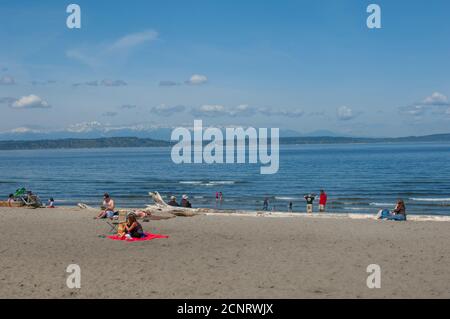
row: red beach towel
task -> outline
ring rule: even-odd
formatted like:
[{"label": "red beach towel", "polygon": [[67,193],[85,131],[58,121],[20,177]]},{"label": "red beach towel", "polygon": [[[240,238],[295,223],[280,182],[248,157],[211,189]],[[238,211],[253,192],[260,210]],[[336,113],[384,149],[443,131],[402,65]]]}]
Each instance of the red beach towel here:
[{"label": "red beach towel", "polygon": [[154,239],[163,238],[169,238],[169,236],[157,234],[153,234],[145,232],[145,237],[139,238],[135,238],[127,239],[125,236],[121,237],[117,235],[110,236],[106,236],[109,238],[113,240],[119,240],[131,242],[138,241],[146,241]]}]

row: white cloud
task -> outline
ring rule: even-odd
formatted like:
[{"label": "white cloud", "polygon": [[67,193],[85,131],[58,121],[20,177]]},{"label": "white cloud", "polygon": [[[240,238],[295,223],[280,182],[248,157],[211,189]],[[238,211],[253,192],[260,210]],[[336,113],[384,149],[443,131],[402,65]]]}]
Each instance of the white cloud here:
[{"label": "white cloud", "polygon": [[300,117],[304,115],[304,111],[302,110],[293,110],[293,111],[278,109],[265,108],[261,108],[256,110],[263,115],[272,116],[292,117]]},{"label": "white cloud", "polygon": [[112,80],[104,79],[106,80],[102,80],[101,85],[110,87],[125,86],[128,84],[125,81],[121,80]]},{"label": "white cloud", "polygon": [[229,115],[224,106],[216,104],[217,105],[209,104],[205,104],[207,105],[202,105],[193,109],[192,108],[192,113],[196,116],[218,116]]},{"label": "white cloud", "polygon": [[10,105],[13,108],[21,109],[42,108],[50,108],[51,106],[44,100],[38,96],[33,94],[30,95],[21,97]]},{"label": "white cloud", "polygon": [[412,105],[407,107],[401,108],[402,113],[405,114],[414,116],[418,116],[422,115],[426,112],[427,108],[426,106],[422,105]]},{"label": "white cloud", "polygon": [[147,43],[150,43],[158,38],[158,33],[153,30],[147,30],[142,32],[132,33],[108,43],[96,44],[89,46],[70,49],[66,51],[66,57],[77,61],[94,68],[107,63],[110,62],[118,63],[118,57],[122,55],[130,52],[134,49]]},{"label": "white cloud", "polygon": [[399,107],[399,111],[403,114],[412,116],[417,117],[427,114],[428,112],[432,112],[432,114],[447,114],[448,107],[450,107],[450,103],[449,98],[445,95],[438,92],[434,92],[429,96],[425,98],[421,101],[407,106]]},{"label": "white cloud", "polygon": [[354,118],[355,117],[354,113],[352,109],[346,106],[342,106],[337,109],[337,116],[339,120],[350,120]]},{"label": "white cloud", "polygon": [[90,121],[92,122],[84,122],[71,125],[67,128],[67,131],[70,132],[77,133],[81,133],[90,132],[94,130],[98,130],[103,128],[103,126],[100,122],[94,121]]},{"label": "white cloud", "polygon": [[207,76],[198,74],[194,74],[188,79],[190,80],[185,81],[186,84],[193,85],[198,85],[205,84],[208,80]]},{"label": "white cloud", "polygon": [[152,130],[163,127],[168,127],[163,125],[157,124],[144,123],[138,124],[120,125],[116,125],[104,124],[97,121],[91,121],[87,122],[84,122],[73,124],[63,130],[65,132],[77,133],[81,133],[98,132],[105,133],[123,130],[127,130],[139,132],[151,131]]},{"label": "white cloud", "polygon": [[14,78],[11,76],[5,75],[0,78],[0,85],[14,85],[16,83]]},{"label": "white cloud", "polygon": [[101,81],[96,80],[79,83],[73,83],[72,85],[73,87],[86,86],[90,86],[95,87],[100,86],[113,87],[124,86],[128,85],[128,83],[122,80],[117,80],[105,79]]},{"label": "white cloud", "polygon": [[254,115],[258,114],[266,116],[291,117],[301,117],[305,113],[301,110],[292,110],[294,111],[280,109],[276,108],[277,109],[266,107],[254,107],[247,104],[241,104],[235,107],[226,107],[222,105],[203,105],[192,110],[194,115],[215,116],[227,116],[231,117],[248,116]]},{"label": "white cloud", "polygon": [[120,38],[113,43],[109,48],[111,50],[118,50],[129,49],[147,42],[150,42],[157,39],[158,38],[158,34],[156,31],[152,30],[148,30],[146,31],[129,34]]},{"label": "white cloud", "polygon": [[21,134],[26,133],[40,133],[40,131],[38,130],[32,129],[28,127],[19,127],[12,129],[8,132],[13,133],[17,133]]},{"label": "white cloud", "polygon": [[431,94],[433,95],[427,97],[423,100],[423,104],[430,105],[449,105],[449,100],[447,96],[443,94],[438,92],[435,92]]},{"label": "white cloud", "polygon": [[186,107],[182,105],[168,106],[170,105],[161,104],[157,106],[156,106],[151,109],[151,113],[152,112],[159,115],[166,115],[164,116],[170,115],[176,113],[180,113],[184,111]]}]

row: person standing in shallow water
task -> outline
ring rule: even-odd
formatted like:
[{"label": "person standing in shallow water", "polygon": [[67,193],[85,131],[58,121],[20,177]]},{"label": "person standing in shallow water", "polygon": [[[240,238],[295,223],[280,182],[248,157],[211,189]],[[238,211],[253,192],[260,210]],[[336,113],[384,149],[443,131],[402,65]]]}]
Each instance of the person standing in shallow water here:
[{"label": "person standing in shallow water", "polygon": [[327,195],[324,190],[322,190],[320,191],[319,206],[319,211],[321,212],[325,212],[327,201]]},{"label": "person standing in shallow water", "polygon": [[268,205],[269,205],[267,196],[264,200],[263,205],[263,210],[266,211],[268,210]]},{"label": "person standing in shallow water", "polygon": [[312,214],[313,212],[313,203],[316,196],[315,194],[308,194],[304,196],[304,197],[307,203],[307,208],[306,206],[307,213]]}]

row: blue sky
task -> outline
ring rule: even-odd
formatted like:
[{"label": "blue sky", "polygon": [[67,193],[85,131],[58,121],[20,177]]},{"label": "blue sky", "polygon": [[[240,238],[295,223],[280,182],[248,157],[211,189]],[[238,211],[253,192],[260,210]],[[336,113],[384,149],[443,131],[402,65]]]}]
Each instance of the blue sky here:
[{"label": "blue sky", "polygon": [[[0,5],[0,102],[0,132],[19,131],[85,130],[94,127],[123,127],[138,128],[192,125],[194,119],[203,119],[205,125],[227,126],[236,125],[263,127],[277,127],[305,132],[324,130],[361,136],[398,136],[450,132],[450,23],[448,19],[450,3],[444,0],[424,1],[268,1],[73,1],[81,6],[82,29],[68,29],[66,25],[66,6],[72,2],[58,1],[17,1],[1,0]],[[368,29],[366,8],[371,2],[381,6],[382,29]]]}]

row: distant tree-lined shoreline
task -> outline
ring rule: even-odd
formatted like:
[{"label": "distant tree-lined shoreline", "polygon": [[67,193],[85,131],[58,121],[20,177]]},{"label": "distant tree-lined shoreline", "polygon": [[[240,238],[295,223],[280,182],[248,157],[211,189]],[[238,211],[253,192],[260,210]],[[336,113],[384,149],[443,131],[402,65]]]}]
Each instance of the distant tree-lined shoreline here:
[{"label": "distant tree-lined shoreline", "polygon": [[[138,147],[167,147],[172,146],[175,142],[147,138],[127,137],[110,137],[106,138],[94,138],[90,139],[84,138],[51,139],[39,140],[14,140],[0,141],[0,150],[22,150],[45,149],[75,149],[98,148],[115,148]],[[280,137],[280,144],[285,145],[308,144],[339,144],[384,143],[394,143],[419,142],[423,143],[428,142],[450,142],[450,134],[434,134],[434,135],[402,137],[394,138],[368,138],[346,137],[332,137],[328,136],[318,137]]]}]

